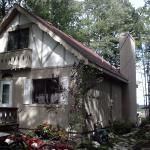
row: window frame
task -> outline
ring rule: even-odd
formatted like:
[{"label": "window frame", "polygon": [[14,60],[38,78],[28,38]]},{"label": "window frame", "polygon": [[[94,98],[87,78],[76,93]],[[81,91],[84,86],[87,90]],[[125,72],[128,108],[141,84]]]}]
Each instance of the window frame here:
[{"label": "window frame", "polygon": [[[7,51],[12,51],[16,50],[21,49],[29,48],[29,44],[30,36],[29,38],[30,32],[30,28],[28,27],[24,27],[26,28],[18,28],[14,30],[8,32],[8,38],[7,47]],[[26,37],[24,41],[24,38],[23,38],[25,34]],[[23,44],[24,46],[21,45],[22,42],[24,42]],[[24,32],[26,33],[22,34],[24,30]],[[16,42],[16,45],[13,44]],[[12,37],[12,41],[11,39]]]},{"label": "window frame", "polygon": [[[11,80],[1,80],[0,83],[0,100],[1,98],[0,103],[1,107],[12,107],[12,97],[13,91],[12,93],[13,87],[12,89],[13,83],[13,81]],[[4,85],[9,85],[9,91],[8,95],[9,93],[9,98],[8,103],[4,103],[2,102],[3,88]]]},{"label": "window frame", "polygon": [[[63,91],[61,86],[60,79],[59,77],[55,77],[53,78],[46,78],[36,79],[32,79],[32,91],[31,100],[31,104],[36,105],[51,105],[56,104],[57,106],[60,102],[60,93]],[[56,91],[51,91],[51,93],[47,91],[50,90],[49,85],[47,85],[51,82],[54,82],[54,80],[58,80],[57,83],[58,83]],[[44,88],[42,88],[43,91],[45,89],[45,91],[44,91],[45,92],[41,91],[39,92],[43,92],[43,93],[38,93],[37,96],[35,91],[41,90],[41,89],[39,89],[37,85],[36,89],[37,87],[38,89],[39,90],[35,89],[35,85],[34,81],[35,82],[39,82],[37,81],[42,82],[40,83],[36,83],[36,84],[40,84],[39,85],[44,81]],[[43,103],[38,102],[41,100],[37,100],[37,103],[36,101],[36,97],[40,99],[40,95],[41,97],[41,98],[45,96],[45,98],[43,101]],[[53,97],[56,93],[56,98],[58,98],[58,99],[57,103],[56,101],[53,102],[54,99],[52,99],[52,95]],[[47,97],[46,96],[47,95],[48,95]],[[48,100],[47,98],[48,97]]]}]

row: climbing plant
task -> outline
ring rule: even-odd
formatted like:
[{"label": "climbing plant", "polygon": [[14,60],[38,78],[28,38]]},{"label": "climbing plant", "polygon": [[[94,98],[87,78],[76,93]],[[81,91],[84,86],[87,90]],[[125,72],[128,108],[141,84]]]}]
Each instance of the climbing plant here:
[{"label": "climbing plant", "polygon": [[70,104],[69,121],[69,123],[72,129],[74,129],[78,131],[85,131],[86,129],[86,120],[88,115],[86,110],[85,107],[85,102],[87,99],[87,94],[90,89],[93,89],[102,81],[103,77],[103,71],[89,65],[87,65],[82,62],[80,62],[80,63],[73,66],[71,73],[71,84],[69,92],[70,98],[71,99]]}]

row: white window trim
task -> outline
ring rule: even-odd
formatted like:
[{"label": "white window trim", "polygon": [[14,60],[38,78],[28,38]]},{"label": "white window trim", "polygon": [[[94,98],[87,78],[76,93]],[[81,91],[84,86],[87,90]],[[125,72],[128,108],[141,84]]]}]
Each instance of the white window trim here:
[{"label": "white window trim", "polygon": [[[63,105],[67,105],[68,104],[68,93],[69,81],[69,77],[67,76],[63,76],[61,77],[60,78],[60,83],[62,84],[63,88],[65,91],[60,94],[59,103],[57,104],[49,103],[51,104],[43,104],[33,103],[32,97],[33,87],[33,82],[34,78],[30,78],[30,79],[29,78],[25,78],[24,83],[24,85],[27,80],[30,80],[30,84],[31,84],[30,87],[27,88],[30,88],[30,92],[28,93],[30,98],[26,103],[24,99],[24,105],[27,105],[33,107],[31,106],[36,107],[59,107]],[[43,78],[37,78],[40,79],[45,79]],[[67,96],[64,95],[66,95],[67,93]],[[25,86],[24,87],[25,89]],[[25,100],[25,97],[24,98]]]},{"label": "white window trim", "polygon": [[[3,107],[12,107],[12,89],[13,81],[11,80],[4,80],[0,81],[0,106]],[[9,104],[2,104],[2,86],[5,84],[9,84],[10,85],[9,98]]]}]

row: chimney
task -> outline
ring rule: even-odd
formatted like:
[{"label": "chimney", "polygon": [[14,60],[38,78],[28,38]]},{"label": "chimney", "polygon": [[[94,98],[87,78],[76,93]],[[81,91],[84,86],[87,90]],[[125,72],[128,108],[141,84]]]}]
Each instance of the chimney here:
[{"label": "chimney", "polygon": [[128,79],[128,84],[123,86],[122,98],[122,115],[124,119],[124,120],[128,120],[134,123],[136,122],[136,111],[137,113],[136,106],[137,106],[136,101],[136,65],[135,48],[135,42],[132,36],[128,33],[121,33],[119,39],[120,57],[120,72],[124,77]]}]

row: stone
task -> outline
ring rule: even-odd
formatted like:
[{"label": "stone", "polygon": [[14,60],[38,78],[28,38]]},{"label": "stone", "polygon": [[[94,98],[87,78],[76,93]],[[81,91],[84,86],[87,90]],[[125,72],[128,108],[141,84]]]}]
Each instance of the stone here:
[{"label": "stone", "polygon": [[100,145],[98,142],[94,141],[92,141],[92,143],[93,147],[97,148],[101,146]]}]

